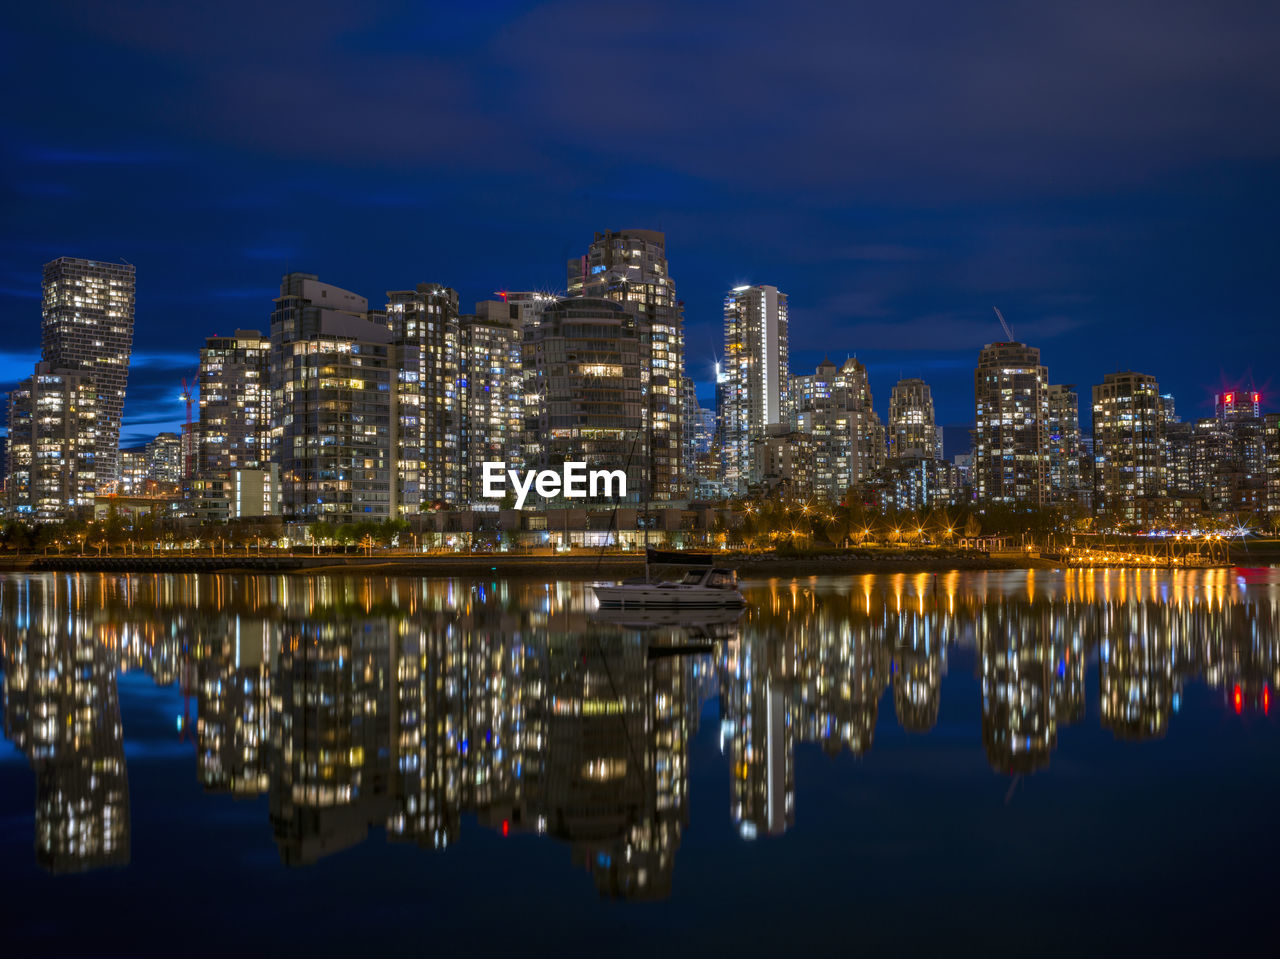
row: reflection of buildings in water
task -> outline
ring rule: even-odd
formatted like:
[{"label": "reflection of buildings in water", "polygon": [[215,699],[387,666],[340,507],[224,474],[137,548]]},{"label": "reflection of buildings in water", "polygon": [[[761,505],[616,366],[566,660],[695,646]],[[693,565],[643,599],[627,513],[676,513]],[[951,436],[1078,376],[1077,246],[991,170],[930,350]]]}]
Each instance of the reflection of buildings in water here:
[{"label": "reflection of buildings in water", "polygon": [[271,818],[283,861],[289,864],[307,863],[364,840],[370,825],[385,823],[392,809],[390,790],[393,769],[390,700],[394,663],[389,621],[383,617],[358,619],[339,611],[329,615],[316,611],[309,619],[285,622],[277,679],[276,714],[272,730],[273,771],[270,794]]},{"label": "reflection of buildings in water", "polygon": [[78,630],[75,619],[45,603],[46,596],[7,594],[3,606],[5,628],[4,659],[5,734],[29,759],[36,777],[35,843],[37,863],[52,873],[65,873],[128,864],[130,857],[130,805],[116,677],[120,661],[116,650],[89,631]]},{"label": "reflection of buildings in water", "polygon": [[888,656],[885,648],[872,634],[866,623],[846,623],[831,632],[824,631],[820,622],[815,629],[802,637],[793,705],[798,736],[802,742],[819,742],[828,755],[835,756],[846,748],[856,756],[864,755],[872,746],[880,698],[888,679]]},{"label": "reflection of buildings in water", "polygon": [[942,678],[945,672],[945,636],[936,627],[934,617],[918,617],[912,621],[909,628],[901,630],[895,647],[892,681],[895,712],[899,725],[908,732],[925,733],[933,728],[938,719]]},{"label": "reflection of buildings in water", "polygon": [[268,765],[271,723],[271,677],[280,643],[279,624],[261,617],[238,616],[217,618],[215,625],[197,645],[196,679],[197,705],[196,731],[198,775],[206,791],[227,792],[237,796],[252,797],[268,792],[270,781]]},{"label": "reflection of buildings in water", "polygon": [[1280,603],[1236,604],[1223,604],[1217,616],[1203,619],[1197,635],[1201,640],[1196,666],[1211,687],[1220,690],[1231,708],[1238,713],[1248,710],[1269,712],[1273,695],[1280,683]]},{"label": "reflection of buildings in water", "polygon": [[744,839],[754,839],[758,834],[781,835],[794,824],[794,737],[790,704],[791,685],[778,661],[781,642],[763,637],[725,643],[720,672],[721,745],[728,748],[731,783],[731,818]]},{"label": "reflection of buildings in water", "polygon": [[63,577],[0,580],[6,733],[29,756],[38,776],[38,855],[53,870],[127,862],[129,802],[114,676],[118,669],[137,669],[196,692],[197,775],[208,790],[270,795],[271,819],[285,862],[305,863],[363,840],[370,827],[386,826],[388,838],[439,849],[457,842],[464,813],[494,830],[550,834],[568,843],[604,894],[665,896],[686,821],[689,746],[703,699],[719,690],[723,747],[730,760],[732,819],[743,836],[785,833],[795,817],[794,742],[818,742],[829,753],[869,751],[887,685],[901,727],[924,732],[936,724],[949,646],[973,647],[983,691],[982,736],[993,769],[1024,772],[1047,764],[1060,726],[1083,719],[1088,663],[1098,661],[1102,723],[1126,739],[1164,734],[1186,680],[1201,677],[1238,710],[1265,709],[1280,677],[1280,610],[1275,587],[1251,588],[1210,577],[1128,575],[1113,572],[1091,579],[1078,572],[1012,593],[957,592],[950,577],[938,589],[925,577],[864,577],[811,589],[797,583],[762,591],[718,657],[645,659],[645,640],[634,631],[590,623],[585,588],[336,577]]},{"label": "reflection of buildings in water", "polygon": [[1008,609],[994,614],[979,632],[979,657],[982,685],[982,733],[988,759],[994,769],[1025,774],[1046,765],[1056,739],[1056,715],[1052,700],[1052,665],[1049,644],[1044,636],[1023,632],[1024,626]]},{"label": "reflection of buildings in water", "polygon": [[1179,683],[1175,676],[1175,653],[1179,645],[1177,639],[1187,625],[1177,608],[1149,603],[1134,603],[1107,608],[1099,651],[1099,678],[1102,724],[1123,740],[1162,737],[1167,729]]},{"label": "reflection of buildings in water", "polygon": [[1079,607],[1069,612],[1055,603],[1031,601],[1009,602],[984,609],[976,615],[975,637],[982,688],[982,725],[984,744],[992,769],[1014,773],[1027,773],[1046,766],[1056,743],[1058,727],[1083,717],[1085,707],[1084,674],[1086,638],[1095,630],[1086,613],[1093,607]]},{"label": "reflection of buildings in water", "polygon": [[576,860],[590,869],[601,893],[625,897],[661,897],[669,894],[674,856],[686,818],[688,724],[685,714],[687,664],[675,658],[648,663],[644,640],[599,630],[549,638],[547,655],[546,764],[537,803],[551,833],[572,843]]}]

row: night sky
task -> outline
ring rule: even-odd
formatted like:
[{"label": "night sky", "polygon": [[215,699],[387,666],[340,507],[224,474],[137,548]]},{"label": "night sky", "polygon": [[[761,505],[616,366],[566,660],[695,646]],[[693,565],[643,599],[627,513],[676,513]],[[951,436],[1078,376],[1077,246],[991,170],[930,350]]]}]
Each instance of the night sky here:
[{"label": "night sky", "polygon": [[1150,372],[1176,396],[1183,417],[1210,415],[1213,392],[1228,384],[1278,390],[1275,275],[1280,243],[1280,9],[1274,2],[866,3],[649,0],[644,3],[242,3],[45,3],[12,6],[0,35],[4,114],[0,219],[0,389],[28,374],[39,349],[40,266],[60,254],[135,263],[139,282],[135,349],[123,440],[135,441],[181,421],[180,378],[193,370],[205,335],[266,326],[281,273],[305,270],[380,302],[384,291],[436,280],[458,288],[464,310],[499,289],[564,288],[564,261],[585,251],[595,229],[641,227],[666,230],[671,271],[686,307],[688,370],[708,398],[724,290],[739,283],[774,283],[791,296],[793,372],[855,353],[867,363],[881,416],[897,376],[921,375],[933,385],[940,423],[972,421],[972,369],[982,343],[1004,338],[991,308],[1000,306],[1018,338],[1040,347],[1053,381],[1079,384],[1087,417],[1088,387],[1116,368]]}]

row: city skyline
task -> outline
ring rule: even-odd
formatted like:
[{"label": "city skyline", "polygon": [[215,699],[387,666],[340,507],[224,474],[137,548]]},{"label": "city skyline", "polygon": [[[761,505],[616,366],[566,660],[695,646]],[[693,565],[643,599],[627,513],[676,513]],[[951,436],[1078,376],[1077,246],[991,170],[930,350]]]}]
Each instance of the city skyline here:
[{"label": "city skyline", "polygon": [[[269,331],[272,311],[269,303],[256,324],[246,323],[223,330],[192,333],[189,361],[180,350],[165,354],[164,363],[157,365],[157,353],[146,348],[134,349],[128,375],[132,384],[125,397],[119,450],[137,450],[151,442],[159,433],[180,432],[183,419],[182,380],[195,378],[202,368],[203,341],[232,340],[245,331]],[[891,397],[894,387],[909,381],[920,381],[933,396],[934,409],[956,411],[968,407],[968,419],[954,417],[948,420],[939,412],[936,421],[938,429],[946,433],[946,459],[971,449],[961,437],[976,425],[972,400],[972,360],[964,358],[993,345],[1014,341],[1039,350],[1039,345],[1020,337],[1010,341],[993,314],[991,334],[971,350],[958,354],[948,365],[963,373],[968,392],[961,389],[958,399],[954,388],[945,394],[936,388],[936,378],[911,375],[903,365],[895,375],[885,363],[863,361],[855,348],[841,350],[838,343],[818,351],[799,351],[799,356],[821,356],[814,365],[829,362],[835,357],[845,360],[856,360],[866,368],[873,394],[878,392],[883,413],[879,418],[887,423],[891,415]],[[1225,376],[1203,397],[1179,397],[1179,410],[1195,418],[1218,415],[1220,397],[1232,391],[1259,396],[1257,402],[1262,412],[1272,408],[1269,391],[1259,387],[1251,365],[1247,377],[1230,380]],[[0,351],[0,376],[13,376],[11,380],[0,379],[0,394],[8,394],[31,375],[31,370],[42,357],[38,350],[28,363],[24,356]],[[716,386],[716,370],[725,367],[726,358],[722,334],[720,347],[705,379],[689,378],[695,383],[697,400],[705,407],[714,410],[719,396]],[[1105,377],[1131,372],[1142,365],[1118,363],[1113,371],[1086,367],[1082,383],[1101,383]],[[42,266],[47,278],[47,271],[65,261],[93,264],[110,268],[114,265],[69,252]],[[155,418],[149,413],[131,420],[129,411],[143,403],[174,410],[171,415]],[[539,292],[512,294],[521,297],[544,297],[548,302],[558,297],[582,296],[581,290],[545,292],[550,288],[542,287]],[[1092,408],[1086,393],[1079,410],[1080,429],[1087,435],[1092,431]],[[792,378],[805,375],[805,370],[792,341],[789,352],[787,375]],[[740,285],[721,292],[721,311],[727,299],[745,290],[757,287],[772,288],[767,284]],[[477,307],[485,307],[497,298],[506,299],[510,290],[500,289],[474,302]],[[1156,371],[1153,375],[1163,383],[1177,382],[1179,378],[1175,363],[1170,370]],[[625,229],[617,231],[596,232],[597,242],[602,235],[656,234],[647,229]],[[178,379],[158,383],[148,377],[159,368]],[[1053,365],[1053,379],[1060,380],[1059,363]],[[376,292],[366,303],[380,300],[384,292]],[[129,404],[135,393],[143,393],[145,398]],[[132,280],[134,264],[123,264]],[[385,295],[392,296],[395,289],[384,284]],[[459,303],[469,302],[455,290],[454,294]],[[37,309],[35,328],[38,332],[42,326]],[[1165,395],[1178,397],[1176,391],[1164,389]],[[789,312],[795,312],[790,306],[791,296],[785,295]],[[268,299],[272,300],[280,293],[277,288]],[[199,389],[193,389],[193,398],[199,398]],[[520,322],[526,321],[528,314],[522,312]],[[796,323],[788,323],[788,330],[796,328]],[[363,291],[356,290],[354,296],[364,296]],[[1266,374],[1265,383],[1271,382],[1270,374]],[[690,366],[686,351],[685,368]],[[4,423],[2,429],[7,432],[8,424]]]},{"label": "city skyline", "polygon": [[[183,415],[176,388],[189,370],[187,326],[204,336],[265,327],[263,304],[282,274],[303,269],[369,295],[434,278],[452,284],[464,304],[490,298],[495,288],[556,289],[594,230],[635,225],[664,230],[685,308],[686,369],[708,398],[724,290],[746,283],[772,283],[792,295],[794,368],[813,369],[836,337],[867,366],[879,397],[900,377],[920,376],[932,385],[940,424],[968,424],[968,351],[999,335],[989,308],[1000,305],[1020,338],[1044,350],[1061,382],[1088,383],[1118,368],[1146,369],[1181,400],[1185,418],[1209,415],[1212,393],[1250,380],[1252,358],[1276,346],[1268,276],[1277,256],[1274,130],[1244,117],[1273,115],[1280,93],[1272,62],[1273,14],[1259,9],[1229,15],[1181,2],[1156,19],[1094,3],[1002,16],[932,4],[917,12],[936,29],[919,29],[912,11],[865,11],[812,4],[734,13],[657,4],[643,30],[613,12],[576,16],[573,3],[501,3],[483,26],[466,12],[367,4],[356,19],[324,11],[297,23],[257,4],[210,25],[196,10],[150,19],[141,8],[63,17],[58,3],[20,10],[11,23],[10,89],[10,146],[0,157],[10,192],[0,216],[0,321],[11,334],[0,360],[5,387],[28,372],[39,342],[27,323],[36,311],[39,264],[65,252],[138,266],[138,340],[125,431],[135,436],[175,427]],[[732,68],[725,51],[771,46],[782,43],[767,72],[720,98],[713,77]],[[744,151],[740,132],[762,109],[778,117],[775,137]],[[54,60],[73,65],[30,90],[18,81]],[[690,55],[675,57],[662,22],[681,24]],[[103,112],[95,90],[110,87],[131,109]],[[609,69],[628,78],[617,92],[587,81]],[[647,118],[642,139],[624,124],[628,103]],[[296,39],[284,56],[267,38],[285,31]],[[825,55],[844,66],[830,76],[816,72]],[[1252,370],[1259,390],[1270,392],[1270,372]],[[395,149],[367,150],[395,129]],[[588,119],[564,106],[586,97]],[[1200,359],[1193,369],[1174,361],[1190,351]],[[338,136],[313,118],[331,117]]]},{"label": "city skyline", "polygon": [[[1175,398],[1151,374],[1117,371],[1092,388],[1092,430],[1084,434],[1076,384],[1053,383],[1039,348],[1018,341],[1000,310],[993,310],[1006,338],[983,345],[973,374],[974,420],[969,446],[948,458],[931,388],[922,378],[900,378],[889,395],[887,424],[875,410],[867,367],[853,357],[838,368],[827,355],[811,376],[792,371],[789,295],[772,285],[738,285],[724,294],[723,362],[716,365],[716,410],[709,420],[685,369],[683,320],[661,230],[596,231],[589,253],[567,261],[568,296],[505,290],[462,314],[456,289],[434,281],[385,292],[385,306],[305,272],[283,276],[267,334],[247,329],[206,337],[192,381],[181,381],[188,419],[179,433],[159,432],[142,448],[117,446],[132,345],[135,268],[63,256],[45,265],[42,322],[44,358],[10,395],[7,410],[14,426],[6,445],[6,507],[14,515],[44,521],[95,513],[109,495],[145,491],[180,497],[173,514],[199,523],[278,516],[295,522],[413,520],[437,509],[491,509],[478,485],[483,462],[550,467],[578,459],[626,472],[629,504],[684,505],[770,495],[900,510],[969,504],[1076,509],[1135,526],[1192,523],[1212,513],[1280,517],[1280,414],[1264,414],[1261,392],[1237,388],[1214,394],[1214,416],[1182,422]],[[697,419],[716,431],[698,436]]]}]

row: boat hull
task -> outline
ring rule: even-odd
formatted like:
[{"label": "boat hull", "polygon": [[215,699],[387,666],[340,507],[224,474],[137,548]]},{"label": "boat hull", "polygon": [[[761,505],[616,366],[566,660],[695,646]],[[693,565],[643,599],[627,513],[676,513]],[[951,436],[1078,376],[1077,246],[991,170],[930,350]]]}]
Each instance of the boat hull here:
[{"label": "boat hull", "polygon": [[601,608],[665,608],[688,609],[731,609],[745,607],[745,599],[738,590],[672,585],[597,585],[592,587]]}]

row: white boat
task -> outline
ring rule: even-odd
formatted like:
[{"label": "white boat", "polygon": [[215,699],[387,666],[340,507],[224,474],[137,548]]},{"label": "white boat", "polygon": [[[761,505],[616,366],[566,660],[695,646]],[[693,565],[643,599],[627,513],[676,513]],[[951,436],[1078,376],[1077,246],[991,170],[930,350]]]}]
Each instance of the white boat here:
[{"label": "white boat", "polygon": [[[602,609],[643,608],[714,609],[740,608],[745,606],[745,599],[738,587],[736,571],[712,565],[712,555],[706,554],[661,553],[650,549],[646,551],[646,574],[644,578],[613,584],[595,584],[592,588]],[[659,565],[692,567],[682,579],[674,581],[654,581],[649,574],[650,565]]]}]

